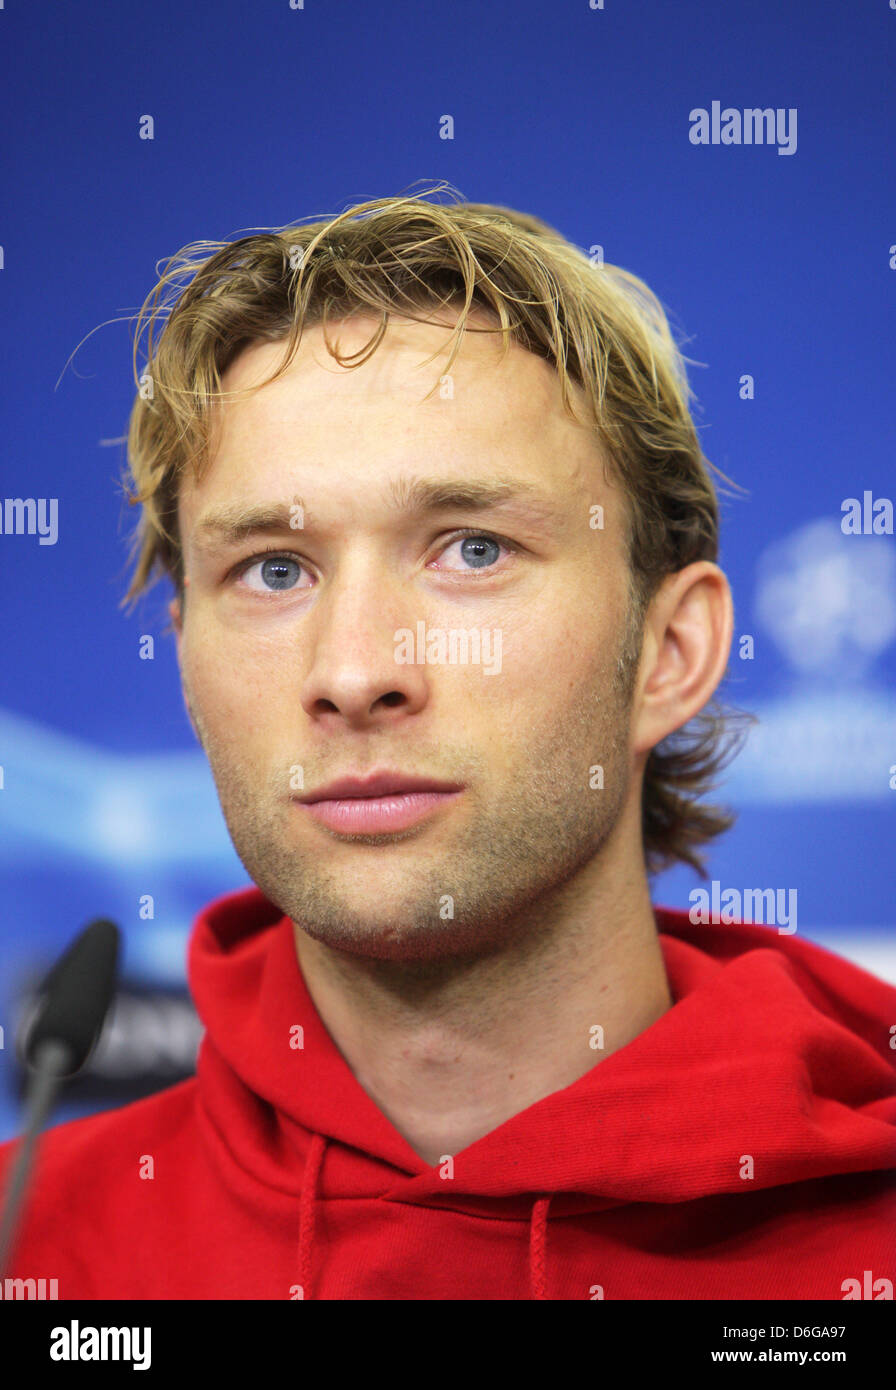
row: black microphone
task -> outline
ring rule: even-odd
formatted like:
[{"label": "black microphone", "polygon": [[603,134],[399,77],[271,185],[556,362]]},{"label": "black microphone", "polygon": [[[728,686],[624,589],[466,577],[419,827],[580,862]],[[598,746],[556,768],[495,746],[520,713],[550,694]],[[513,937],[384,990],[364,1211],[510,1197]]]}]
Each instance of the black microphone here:
[{"label": "black microphone", "polygon": [[62,1081],[75,1075],[86,1063],[100,1035],[114,993],[120,934],[115,922],[99,918],[86,926],[52,968],[39,989],[36,1004],[16,1041],[19,1056],[32,1075],[26,1090],[26,1123],[8,1185],[0,1231],[0,1278],[5,1272],[21,1210],[39,1133],[45,1124]]}]

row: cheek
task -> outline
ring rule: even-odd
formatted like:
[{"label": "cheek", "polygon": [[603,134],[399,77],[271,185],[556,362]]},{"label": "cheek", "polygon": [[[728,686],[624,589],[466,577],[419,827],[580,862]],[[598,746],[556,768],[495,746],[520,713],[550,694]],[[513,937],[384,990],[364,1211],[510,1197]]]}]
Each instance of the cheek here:
[{"label": "cheek", "polygon": [[185,634],[181,654],[182,678],[191,703],[207,726],[214,729],[225,729],[229,722],[239,718],[241,726],[247,711],[258,708],[263,695],[270,699],[277,686],[271,678],[272,663],[260,660],[257,651],[250,655],[233,650],[233,642],[224,643],[208,630],[204,632],[195,630]]},{"label": "cheek", "polygon": [[594,694],[609,684],[611,663],[595,637],[593,619],[590,630],[569,619],[537,615],[504,628],[501,670],[495,674],[475,673],[476,686],[469,686],[473,673],[451,673],[455,685],[447,700],[466,710],[471,730],[477,727],[487,738],[494,757],[521,747],[544,747],[568,740],[572,727],[579,729],[582,719],[591,717]]},{"label": "cheek", "polygon": [[508,684],[513,687],[513,697],[529,705],[556,702],[560,704],[575,698],[584,689],[601,689],[611,681],[617,654],[619,638],[609,615],[597,613],[594,605],[583,605],[575,611],[538,617],[515,629],[504,664]]}]

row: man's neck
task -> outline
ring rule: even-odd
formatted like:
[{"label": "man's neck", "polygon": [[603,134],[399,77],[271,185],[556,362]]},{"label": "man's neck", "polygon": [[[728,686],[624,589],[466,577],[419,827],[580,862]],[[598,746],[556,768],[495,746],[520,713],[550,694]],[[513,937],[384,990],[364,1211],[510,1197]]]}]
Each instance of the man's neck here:
[{"label": "man's neck", "polygon": [[481,958],[408,964],[333,951],[295,925],[296,949],[306,985],[325,1027],[361,1086],[421,1159],[432,1166],[459,1152],[539,1100],[567,1086],[650,1027],[673,1003],[644,874],[602,874],[599,890],[578,879],[543,899],[526,914],[525,927],[504,951]]}]

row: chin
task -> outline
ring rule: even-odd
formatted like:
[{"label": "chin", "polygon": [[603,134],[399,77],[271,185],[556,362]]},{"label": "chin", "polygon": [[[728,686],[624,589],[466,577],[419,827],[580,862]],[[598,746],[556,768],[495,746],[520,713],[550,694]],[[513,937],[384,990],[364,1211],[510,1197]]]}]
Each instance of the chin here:
[{"label": "chin", "polygon": [[489,946],[479,931],[453,922],[429,922],[413,927],[396,927],[393,923],[373,923],[354,919],[335,924],[309,926],[300,916],[296,922],[301,931],[323,945],[344,955],[400,963],[417,963],[479,958],[489,953]]}]

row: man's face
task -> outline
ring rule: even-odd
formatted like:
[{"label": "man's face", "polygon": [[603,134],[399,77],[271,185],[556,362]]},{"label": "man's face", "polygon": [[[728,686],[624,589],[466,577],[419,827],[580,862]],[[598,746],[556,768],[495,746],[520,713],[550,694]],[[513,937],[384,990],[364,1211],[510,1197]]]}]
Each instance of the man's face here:
[{"label": "man's face", "polygon": [[[173,605],[185,699],[211,766],[230,834],[249,875],[270,900],[316,940],[355,955],[418,961],[501,950],[524,912],[587,865],[610,837],[629,795],[637,794],[629,746],[630,696],[619,676],[628,607],[622,494],[607,481],[593,436],[564,414],[555,369],[515,344],[500,363],[500,336],[468,333],[442,389],[420,402],[447,360],[449,328],[393,321],[371,360],[349,371],[327,354],[320,328],[306,329],[294,363],[279,381],[224,407],[211,465],[202,482],[183,485],[179,514],[187,587],[183,614]],[[300,800],[335,779],[385,768],[462,787],[403,830],[357,833],[319,823]],[[419,479],[455,486],[505,482],[516,495],[498,505],[439,505],[436,510],[406,511],[406,487]],[[214,514],[239,512],[281,505],[286,518],[278,530],[226,540],[204,526]],[[225,391],[262,380],[282,358],[283,345],[258,343],[243,352],[223,378]],[[361,349],[375,324],[357,316],[330,327],[343,353]],[[463,631],[480,635],[451,662],[437,644]],[[592,525],[595,505],[604,508],[604,528]]]}]

